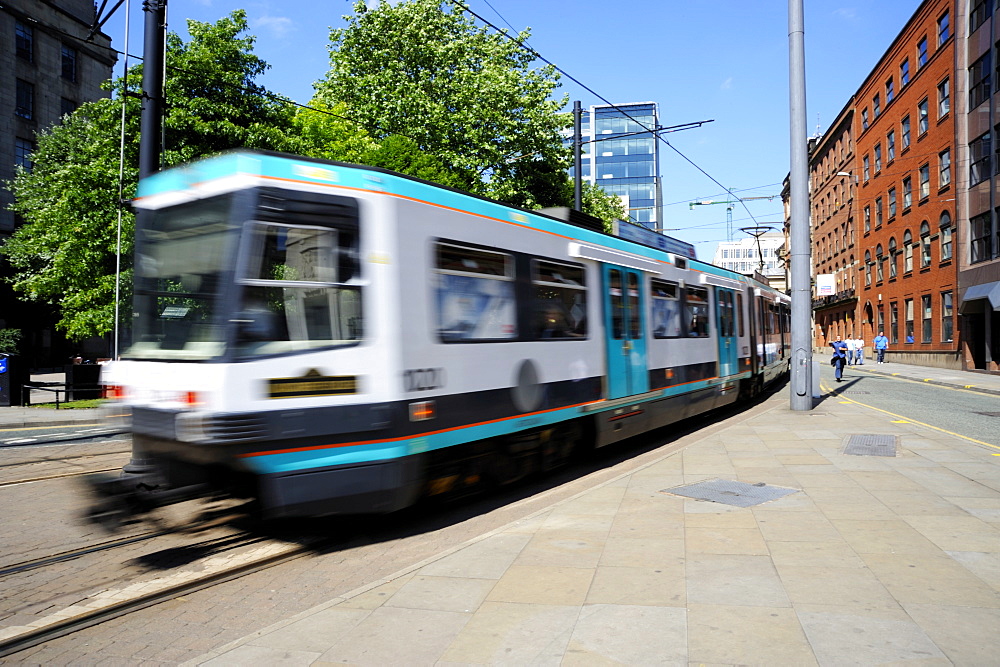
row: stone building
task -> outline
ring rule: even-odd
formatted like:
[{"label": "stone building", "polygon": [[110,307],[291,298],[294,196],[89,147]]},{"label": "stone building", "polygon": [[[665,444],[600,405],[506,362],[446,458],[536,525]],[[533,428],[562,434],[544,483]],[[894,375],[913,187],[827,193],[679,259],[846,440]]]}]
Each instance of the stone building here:
[{"label": "stone building", "polygon": [[[98,31],[91,35],[96,13],[93,0],[4,0],[0,5],[0,104],[0,243],[14,231],[19,221],[7,207],[13,200],[12,195],[1,183],[14,177],[16,164],[31,169],[37,133],[59,122],[61,117],[84,102],[106,96],[100,85],[111,77],[116,58],[109,37]],[[67,347],[50,324],[55,320],[49,308],[22,302],[4,281],[0,286],[0,328],[20,328],[24,336],[23,350],[28,351],[34,365],[59,365],[66,359]],[[0,278],[9,274],[10,268],[0,262]]]}]

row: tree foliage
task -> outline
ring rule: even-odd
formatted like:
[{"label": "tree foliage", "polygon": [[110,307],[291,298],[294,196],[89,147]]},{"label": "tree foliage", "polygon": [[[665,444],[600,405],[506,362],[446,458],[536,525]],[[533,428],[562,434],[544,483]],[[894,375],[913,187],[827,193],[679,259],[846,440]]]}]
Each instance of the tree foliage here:
[{"label": "tree foliage", "polygon": [[[534,56],[504,36],[479,27],[450,0],[413,0],[392,4],[382,1],[374,10],[359,2],[344,28],[331,30],[330,71],[316,86],[318,99],[328,104],[344,102],[352,115],[377,142],[393,134],[410,138],[419,150],[434,155],[472,191],[524,206],[557,205],[560,177],[568,165],[568,153],[563,147],[559,132],[567,121],[559,112],[567,100],[551,99],[560,78],[552,66],[532,68]],[[516,37],[522,42],[529,37],[527,30]]]},{"label": "tree foliage", "polygon": [[[122,214],[123,312],[130,312],[130,271],[133,216],[120,208],[119,177],[123,77],[108,85],[116,97],[89,102],[38,136],[32,171],[19,170],[10,186],[16,199],[12,207],[25,222],[0,250],[7,256],[14,271],[12,286],[28,299],[57,305],[62,319],[56,325],[74,340],[106,333],[113,329],[118,214]],[[170,33],[167,40],[163,163],[170,165],[229,148],[244,147],[294,151],[303,147],[301,136],[294,128],[295,113],[289,105],[253,82],[268,66],[252,53],[254,38],[247,35],[246,15],[241,9],[213,24],[188,21],[190,42]],[[126,96],[125,161],[122,197],[127,200],[134,195],[137,176],[139,128],[139,101]],[[129,88],[134,90],[141,78],[141,64],[128,72]]]}]

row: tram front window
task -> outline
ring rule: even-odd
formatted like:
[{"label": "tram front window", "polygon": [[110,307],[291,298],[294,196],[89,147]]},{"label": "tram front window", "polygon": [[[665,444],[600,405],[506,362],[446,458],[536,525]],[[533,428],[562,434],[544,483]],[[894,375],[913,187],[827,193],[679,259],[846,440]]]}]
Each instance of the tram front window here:
[{"label": "tram front window", "polygon": [[245,273],[236,280],[242,288],[241,309],[232,319],[237,325],[235,355],[241,357],[280,354],[295,351],[352,344],[362,337],[362,318],[360,292],[357,286],[356,235],[350,230],[323,227],[287,225],[256,222],[251,226],[250,249]]},{"label": "tram front window", "polygon": [[228,221],[231,197],[224,196],[142,213],[137,235],[135,278],[135,320],[134,343],[125,355],[129,358],[195,360],[216,357],[224,351],[226,333],[220,306],[222,286],[226,283],[237,234]]}]

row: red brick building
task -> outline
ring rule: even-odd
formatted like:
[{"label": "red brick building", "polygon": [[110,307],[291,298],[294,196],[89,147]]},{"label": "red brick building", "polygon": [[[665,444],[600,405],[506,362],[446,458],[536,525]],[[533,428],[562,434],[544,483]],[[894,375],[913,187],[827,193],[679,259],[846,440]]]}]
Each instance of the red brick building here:
[{"label": "red brick building", "polygon": [[833,275],[836,293],[815,298],[813,303],[814,315],[814,344],[818,347],[825,346],[838,335],[846,338],[861,335],[860,325],[856,325],[856,314],[858,305],[856,210],[857,182],[852,173],[855,161],[853,119],[853,98],[825,134],[810,141],[810,165],[812,241],[812,251],[814,275]]},{"label": "red brick building", "polygon": [[956,199],[954,181],[955,125],[950,98],[955,84],[954,7],[950,0],[925,0],[888,48],[829,131],[814,142],[810,163],[814,274],[834,274],[838,295],[814,300],[816,346],[826,347],[835,336],[862,336],[870,348],[873,337],[883,330],[890,341],[888,359],[960,369],[955,318],[957,275],[954,238]]}]

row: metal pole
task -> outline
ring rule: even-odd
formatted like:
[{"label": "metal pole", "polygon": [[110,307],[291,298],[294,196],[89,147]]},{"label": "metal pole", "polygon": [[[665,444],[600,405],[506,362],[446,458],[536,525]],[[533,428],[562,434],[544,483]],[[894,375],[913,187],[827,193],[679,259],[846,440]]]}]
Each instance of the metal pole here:
[{"label": "metal pole", "polygon": [[[144,32],[143,89],[140,134],[139,174],[140,180],[158,172],[160,167],[162,117],[163,113],[165,22],[167,0],[143,0]],[[123,475],[147,475],[154,471],[154,463],[143,448],[133,440],[130,460],[123,468]]]},{"label": "metal pole", "polygon": [[582,166],[581,162],[582,130],[582,110],[580,101],[574,101],[574,134],[573,143],[575,172],[574,183],[575,210],[582,211]]},{"label": "metal pole", "polygon": [[143,0],[144,28],[143,90],[140,135],[139,178],[144,178],[157,172],[160,166],[161,132],[163,109],[163,86],[166,0]]},{"label": "metal pole", "polygon": [[803,0],[788,0],[789,46],[790,120],[790,225],[791,299],[791,333],[792,355],[790,406],[792,410],[807,411],[812,409],[813,403],[811,392],[812,380],[811,289],[810,280],[811,252],[808,192],[808,161],[806,115]]}]

